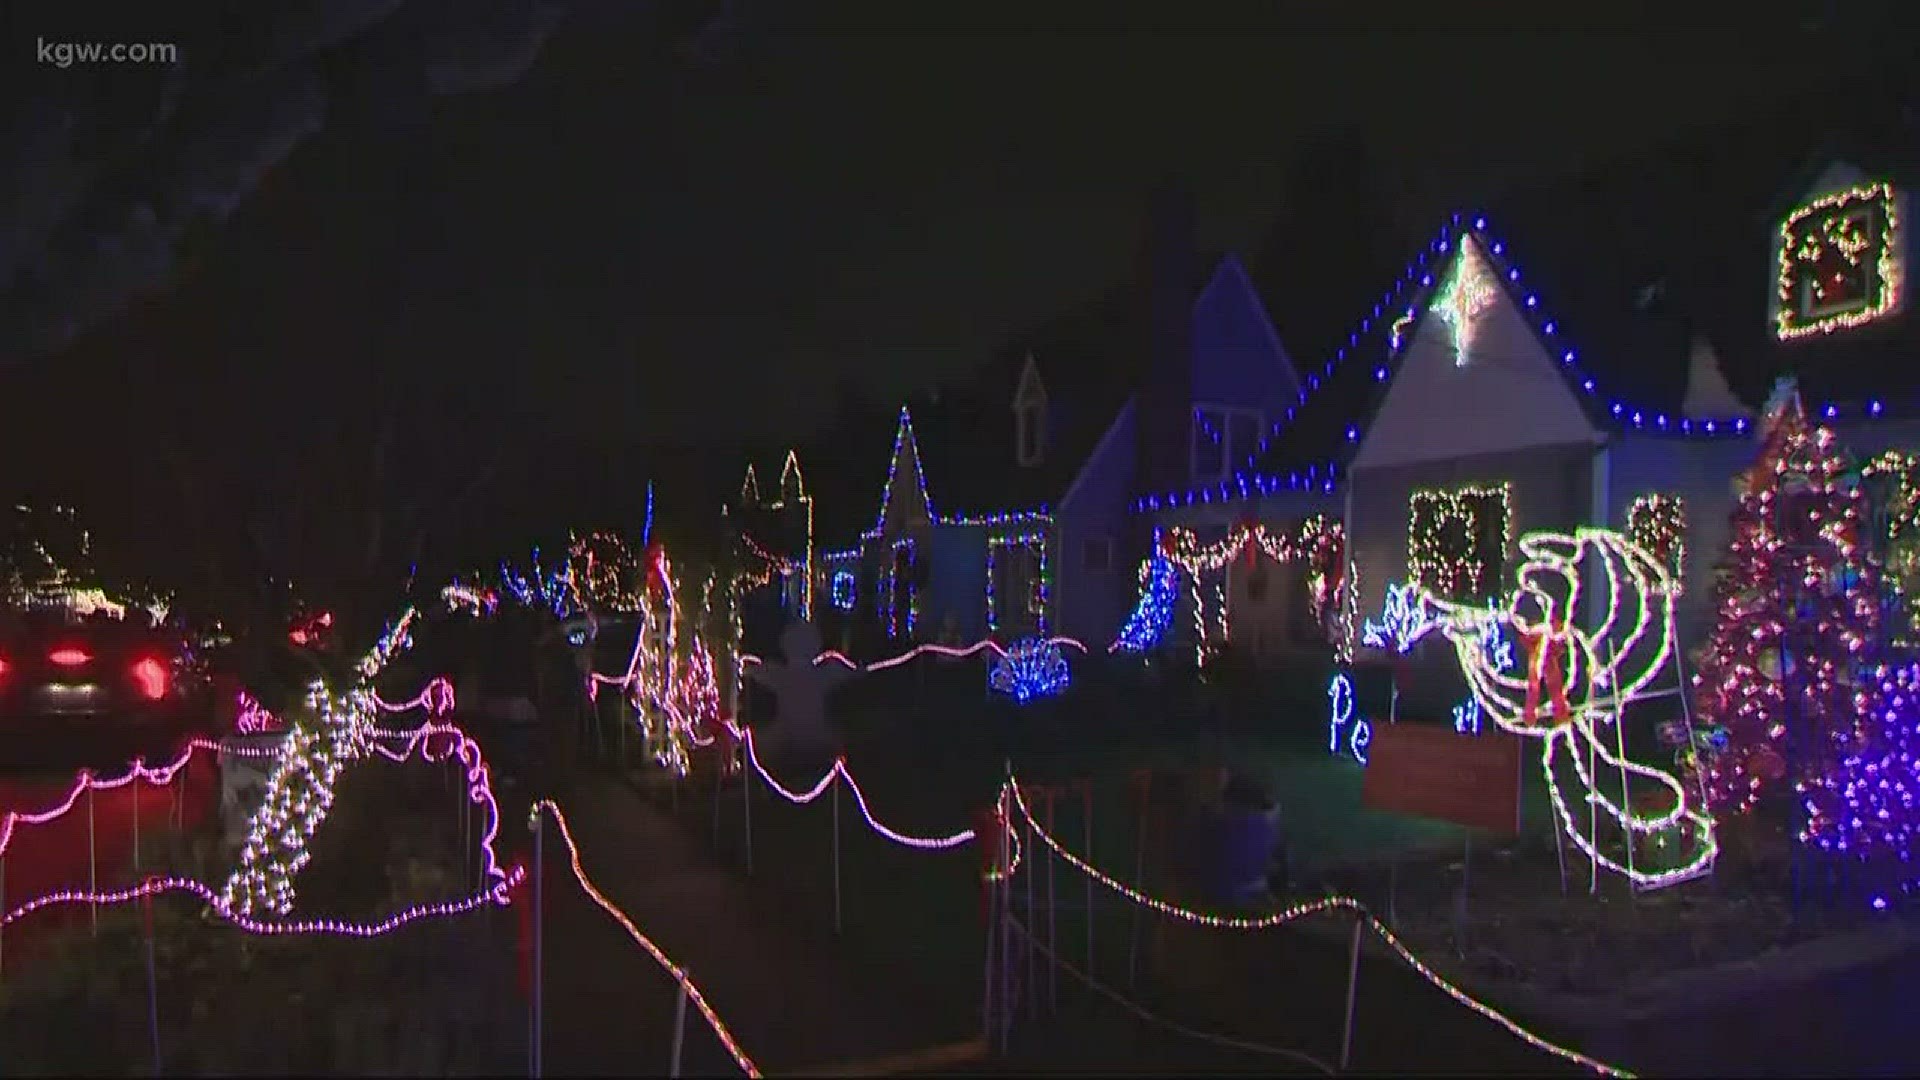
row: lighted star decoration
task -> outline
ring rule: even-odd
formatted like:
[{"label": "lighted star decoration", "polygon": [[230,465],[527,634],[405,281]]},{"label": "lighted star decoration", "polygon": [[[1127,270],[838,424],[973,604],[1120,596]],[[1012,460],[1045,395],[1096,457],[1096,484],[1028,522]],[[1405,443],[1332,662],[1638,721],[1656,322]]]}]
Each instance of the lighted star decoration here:
[{"label": "lighted star decoration", "polygon": [[1432,309],[1450,328],[1457,366],[1464,366],[1468,359],[1479,316],[1491,306],[1497,295],[1499,287],[1485,261],[1470,238],[1463,238],[1449,275],[1432,303]]},{"label": "lighted star decoration", "polygon": [[[1671,665],[1675,638],[1673,607],[1677,591],[1666,564],[1616,531],[1583,527],[1572,534],[1533,533],[1518,541],[1525,560],[1518,573],[1519,586],[1503,605],[1490,609],[1424,598],[1439,613],[1440,629],[1451,642],[1481,715],[1509,733],[1542,740],[1541,761],[1553,807],[1567,837],[1596,863],[1645,887],[1674,883],[1702,873],[1718,853],[1712,821],[1697,800],[1690,806],[1685,787],[1669,773],[1622,758],[1611,727],[1632,701],[1643,696]],[[1525,641],[1555,621],[1564,621],[1567,646],[1562,661],[1571,713],[1567,721],[1540,725],[1525,723],[1528,671],[1503,672],[1486,644],[1488,625],[1509,626]],[[1586,822],[1576,820],[1557,772],[1567,763],[1586,791],[1570,801],[1590,806],[1589,813],[1605,813],[1632,835],[1691,830],[1692,855],[1679,866],[1652,874],[1621,863],[1596,848],[1587,835]],[[1670,795],[1670,806],[1656,813],[1637,813],[1625,795],[1617,802],[1599,787],[1588,765],[1589,756],[1609,774],[1656,785]],[[1604,590],[1582,590],[1583,574],[1606,584]]]}]

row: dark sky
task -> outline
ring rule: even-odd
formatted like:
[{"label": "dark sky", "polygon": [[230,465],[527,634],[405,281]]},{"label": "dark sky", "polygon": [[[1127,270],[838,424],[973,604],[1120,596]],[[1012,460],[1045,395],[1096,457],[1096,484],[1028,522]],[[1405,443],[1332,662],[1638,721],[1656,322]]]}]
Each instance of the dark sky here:
[{"label": "dark sky", "polygon": [[[358,386],[374,374],[411,396],[408,424],[464,415],[461,438],[578,441],[589,433],[727,447],[745,437],[799,437],[825,414],[834,378],[847,373],[884,399],[981,359],[994,344],[1133,271],[1144,190],[1163,172],[1181,173],[1197,191],[1206,247],[1253,247],[1273,210],[1292,146],[1317,127],[1355,125],[1374,143],[1408,221],[1421,220],[1793,93],[1823,75],[1818,65],[1788,63],[1805,42],[1791,34],[1159,33],[807,33],[768,28],[745,3],[737,27],[692,49],[649,20],[605,15],[560,22],[528,73],[509,85],[431,102],[425,125],[398,138],[382,124],[332,119],[262,180],[225,225],[196,232],[172,286],[85,333],[76,345],[6,375],[19,391],[0,404],[16,431],[36,429],[46,414],[28,401],[85,387],[102,400],[99,439],[137,446],[158,410],[177,429],[286,434],[347,448],[367,431]],[[455,461],[478,450],[452,444],[440,450]]]}]

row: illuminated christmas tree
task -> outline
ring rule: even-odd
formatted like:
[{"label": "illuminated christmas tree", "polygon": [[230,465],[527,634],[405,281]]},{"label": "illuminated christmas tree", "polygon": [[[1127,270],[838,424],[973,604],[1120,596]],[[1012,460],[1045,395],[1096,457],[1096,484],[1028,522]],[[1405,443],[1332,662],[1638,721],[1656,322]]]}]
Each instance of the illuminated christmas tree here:
[{"label": "illuminated christmas tree", "polygon": [[[1859,543],[1868,518],[1864,495],[1848,478],[1850,463],[1830,430],[1809,425],[1792,384],[1783,382],[1765,414],[1759,459],[1744,476],[1715,593],[1718,619],[1694,676],[1695,716],[1701,726],[1724,735],[1724,747],[1700,756],[1709,803],[1722,816],[1749,811],[1766,796],[1842,777],[1866,739],[1865,720],[1880,711],[1881,686],[1867,668],[1880,614],[1879,574]],[[1810,809],[1808,830],[1817,836],[1831,820],[1832,807]]]}]

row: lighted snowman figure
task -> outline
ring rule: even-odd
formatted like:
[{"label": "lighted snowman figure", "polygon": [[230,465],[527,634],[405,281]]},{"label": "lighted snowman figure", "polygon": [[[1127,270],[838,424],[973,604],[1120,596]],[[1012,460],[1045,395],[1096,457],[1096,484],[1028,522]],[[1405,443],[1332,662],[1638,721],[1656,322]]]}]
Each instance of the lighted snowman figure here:
[{"label": "lighted snowman figure", "polygon": [[[1570,535],[1535,533],[1522,538],[1518,586],[1506,602],[1491,609],[1423,597],[1438,614],[1438,628],[1454,645],[1456,657],[1482,716],[1515,735],[1542,739],[1541,760],[1555,812],[1567,836],[1592,859],[1645,887],[1697,875],[1717,854],[1711,818],[1689,800],[1682,784],[1667,772],[1626,760],[1612,727],[1628,703],[1643,695],[1670,663],[1674,640],[1673,603],[1678,590],[1664,563],[1617,532],[1583,527]],[[1586,822],[1577,822],[1561,787],[1560,774],[1570,770],[1584,790],[1572,800],[1608,815],[1632,834],[1689,831],[1698,847],[1680,866],[1647,874],[1614,860],[1593,845]],[[1596,767],[1626,778],[1629,784],[1652,783],[1668,790],[1667,809],[1656,814],[1635,813],[1624,795],[1618,802],[1596,784]],[[1519,672],[1502,671],[1483,646],[1489,621],[1509,627],[1524,649],[1526,662]],[[1599,588],[1582,589],[1583,578]]]}]

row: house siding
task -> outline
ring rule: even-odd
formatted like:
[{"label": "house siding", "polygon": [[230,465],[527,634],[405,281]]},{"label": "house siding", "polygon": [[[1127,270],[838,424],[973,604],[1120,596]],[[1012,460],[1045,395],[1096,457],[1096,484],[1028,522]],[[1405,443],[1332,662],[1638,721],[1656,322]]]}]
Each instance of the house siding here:
[{"label": "house siding", "polygon": [[[1116,416],[1113,425],[1090,456],[1056,512],[1049,553],[1053,587],[1051,602],[1054,634],[1078,639],[1092,647],[1103,647],[1112,640],[1131,606],[1136,583],[1135,568],[1145,551],[1128,512],[1136,471],[1137,435],[1132,401]],[[1084,553],[1088,540],[1106,536],[1113,540],[1113,560],[1105,572],[1088,568]]]},{"label": "house siding", "polygon": [[928,640],[939,640],[951,630],[962,644],[971,644],[987,635],[985,609],[987,528],[975,526],[943,526],[932,529],[928,537],[929,583],[919,637]]},{"label": "house siding", "polygon": [[[1414,491],[1506,482],[1510,484],[1510,535],[1515,538],[1534,530],[1569,530],[1590,520],[1593,507],[1594,447],[1578,444],[1518,450],[1362,470],[1352,474],[1347,524],[1353,559],[1359,573],[1359,600],[1361,613],[1378,613],[1384,602],[1386,586],[1407,578],[1409,503]],[[1509,547],[1501,587],[1509,586],[1517,550]]]}]

